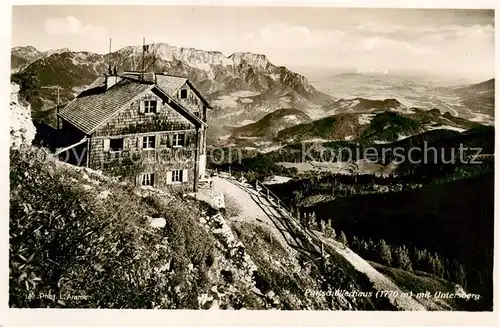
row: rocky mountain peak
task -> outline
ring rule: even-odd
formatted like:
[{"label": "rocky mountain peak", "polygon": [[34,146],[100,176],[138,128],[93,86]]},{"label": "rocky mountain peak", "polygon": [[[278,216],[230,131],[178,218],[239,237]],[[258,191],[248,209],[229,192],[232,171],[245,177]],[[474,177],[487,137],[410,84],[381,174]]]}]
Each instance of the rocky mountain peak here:
[{"label": "rocky mountain peak", "polygon": [[232,54],[228,57],[235,65],[239,65],[243,62],[244,62],[248,64],[262,69],[266,69],[271,64],[265,55],[246,52],[237,52]]},{"label": "rocky mountain peak", "polygon": [[32,46],[16,46],[11,49],[11,54],[29,61],[34,59],[40,56],[41,52],[39,50]]}]

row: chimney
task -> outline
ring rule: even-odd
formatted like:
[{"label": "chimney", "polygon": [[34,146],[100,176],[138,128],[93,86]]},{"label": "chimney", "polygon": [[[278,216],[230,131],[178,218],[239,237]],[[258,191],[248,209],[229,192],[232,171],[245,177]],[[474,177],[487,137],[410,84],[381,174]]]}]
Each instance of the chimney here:
[{"label": "chimney", "polygon": [[113,75],[110,74],[105,76],[106,82],[105,80],[106,90],[108,89],[117,83],[121,80],[121,77],[117,75],[113,74]]}]

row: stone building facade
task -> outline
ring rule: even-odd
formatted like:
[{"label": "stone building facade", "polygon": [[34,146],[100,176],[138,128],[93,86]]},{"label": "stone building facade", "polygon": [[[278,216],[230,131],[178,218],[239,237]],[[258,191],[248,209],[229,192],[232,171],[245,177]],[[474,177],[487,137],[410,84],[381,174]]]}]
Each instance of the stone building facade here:
[{"label": "stone building facade", "polygon": [[196,190],[199,179],[205,177],[207,112],[211,105],[187,78],[156,73],[147,75],[132,73],[126,73],[115,76],[106,76],[97,80],[58,113],[62,124],[61,132],[67,143],[60,155],[70,161],[78,165],[84,165],[141,186],[149,185],[159,188],[174,186],[192,186]]}]

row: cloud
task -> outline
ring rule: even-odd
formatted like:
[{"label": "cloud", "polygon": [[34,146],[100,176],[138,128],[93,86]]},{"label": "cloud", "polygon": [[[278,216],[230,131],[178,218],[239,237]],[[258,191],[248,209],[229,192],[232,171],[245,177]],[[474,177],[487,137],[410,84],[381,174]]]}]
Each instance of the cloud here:
[{"label": "cloud", "polygon": [[105,28],[82,23],[80,20],[72,16],[67,16],[65,17],[56,17],[48,18],[45,22],[45,28],[46,32],[52,35],[80,35],[92,37],[102,36],[108,32]]},{"label": "cloud", "polygon": [[320,66],[381,67],[393,70],[417,67],[433,71],[452,71],[461,70],[469,72],[465,67],[473,67],[473,71],[493,71],[494,41],[494,27],[490,24],[442,24],[412,25],[392,24],[388,22],[368,22],[358,25],[340,25],[330,28],[321,28],[281,22],[271,22],[233,41],[242,49],[253,52],[264,53],[277,64],[313,65]]}]

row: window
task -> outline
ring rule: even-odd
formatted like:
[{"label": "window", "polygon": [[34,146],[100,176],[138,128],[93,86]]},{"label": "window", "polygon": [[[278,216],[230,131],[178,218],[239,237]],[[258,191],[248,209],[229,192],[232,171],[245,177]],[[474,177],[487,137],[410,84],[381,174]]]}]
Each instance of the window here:
[{"label": "window", "polygon": [[154,184],[154,174],[152,173],[148,173],[144,174],[141,174],[140,180],[142,186],[153,186]]},{"label": "window", "polygon": [[201,112],[197,111],[193,113],[195,114],[194,115],[199,118],[200,118],[200,113]]},{"label": "window", "polygon": [[188,94],[188,90],[186,89],[181,89],[180,92],[180,98],[182,99],[186,99]]},{"label": "window", "polygon": [[143,139],[143,149],[154,149],[155,147],[155,136],[144,136]]},{"label": "window", "polygon": [[184,146],[185,141],[184,134],[174,134],[173,137],[173,146],[176,147],[180,147]]},{"label": "window", "polygon": [[156,113],[157,103],[157,101],[155,100],[145,100],[144,103],[144,113],[148,114],[149,113]]},{"label": "window", "polygon": [[182,182],[183,178],[183,170],[176,170],[172,171],[172,182]]},{"label": "window", "polygon": [[110,139],[110,143],[109,148],[111,152],[120,152],[123,150],[123,146],[124,142],[123,138],[120,138],[116,139]]}]

